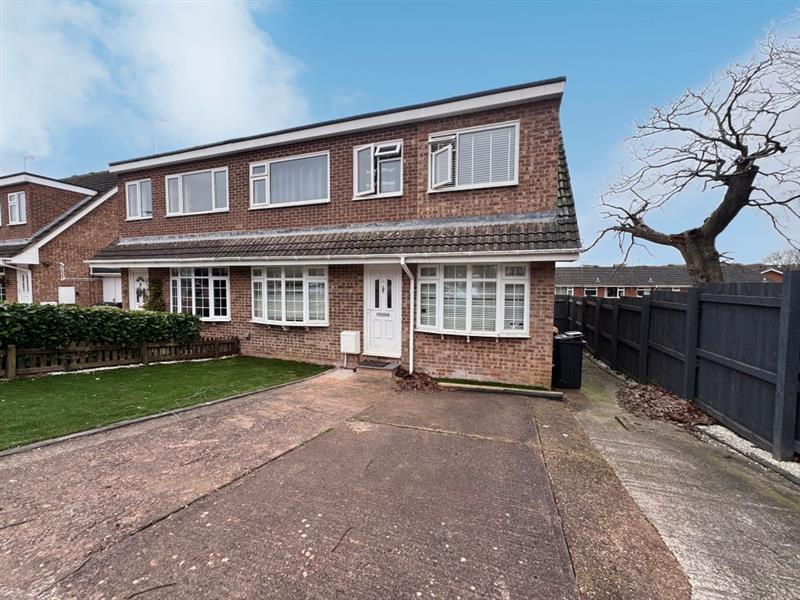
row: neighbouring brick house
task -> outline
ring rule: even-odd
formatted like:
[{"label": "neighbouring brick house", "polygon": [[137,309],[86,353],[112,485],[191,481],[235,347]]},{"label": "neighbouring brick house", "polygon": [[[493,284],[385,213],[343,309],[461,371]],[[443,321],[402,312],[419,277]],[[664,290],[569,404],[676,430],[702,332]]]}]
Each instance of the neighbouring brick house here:
[{"label": "neighbouring brick house", "polygon": [[[603,266],[587,265],[585,266],[560,266],[556,268],[555,294],[560,295],[611,297],[632,297],[648,295],[654,290],[681,291],[693,286],[685,265],[619,266]],[[760,265],[723,264],[722,266],[724,281],[732,283],[741,283],[773,281]]]},{"label": "neighbouring brick house", "polygon": [[22,173],[0,176],[0,300],[25,303],[58,303],[92,305],[105,301],[120,302],[121,288],[119,271],[107,270],[107,278],[92,274],[86,260],[118,237],[119,225],[118,212],[115,208],[116,176],[106,171],[74,176],[59,180],[30,173]]},{"label": "neighbouring brick house", "polygon": [[206,335],[239,336],[244,353],[341,365],[340,333],[360,332],[360,358],[382,357],[433,374],[550,386],[555,261],[577,259],[580,243],[559,118],[565,79],[554,79],[112,163],[125,199],[120,204],[120,238],[93,256],[92,268],[121,269],[125,305],[139,309],[149,286],[161,282],[165,308],[200,315]]}]

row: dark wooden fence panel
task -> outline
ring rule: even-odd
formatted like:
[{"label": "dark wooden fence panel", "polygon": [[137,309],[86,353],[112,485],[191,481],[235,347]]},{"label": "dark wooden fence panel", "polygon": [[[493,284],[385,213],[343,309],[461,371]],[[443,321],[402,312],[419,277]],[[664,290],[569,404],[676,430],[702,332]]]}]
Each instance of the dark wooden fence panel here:
[{"label": "dark wooden fence panel", "polygon": [[800,414],[798,396],[800,369],[800,271],[787,273],[785,284],[709,284],[684,292],[654,292],[651,297],[610,299],[557,297],[559,329],[582,330],[589,349],[598,359],[638,381],[657,384],[692,401],[739,434],[772,451],[776,457],[786,458],[794,452],[800,453]]}]

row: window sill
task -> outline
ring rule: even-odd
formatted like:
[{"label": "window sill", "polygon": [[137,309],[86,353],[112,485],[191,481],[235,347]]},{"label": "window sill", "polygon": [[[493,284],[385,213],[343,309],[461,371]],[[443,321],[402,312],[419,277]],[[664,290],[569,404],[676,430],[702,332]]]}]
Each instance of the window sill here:
[{"label": "window sill", "polygon": [[9,226],[26,225],[27,223],[27,221],[22,221],[20,222],[9,222],[8,224]]},{"label": "window sill", "polygon": [[268,321],[260,319],[251,319],[251,323],[276,327],[285,329],[290,328],[310,328],[329,327],[329,322],[312,322],[308,323],[296,322],[280,322]]},{"label": "window sill", "polygon": [[278,203],[262,205],[250,205],[249,210],[260,210],[284,208],[310,205],[327,204],[331,203],[330,199],[323,199],[325,200],[320,200],[297,202]]},{"label": "window sill", "polygon": [[186,213],[182,213],[166,214],[166,218],[181,217],[188,217],[201,215],[214,214],[226,213],[230,212],[229,208],[222,209],[207,211],[196,212]]},{"label": "window sill", "polygon": [[154,216],[148,216],[146,217],[128,217],[124,220],[129,221],[133,221],[152,220]]},{"label": "window sill", "polygon": [[353,197],[353,201],[363,201],[384,199],[395,198],[399,198],[403,196],[403,191],[398,193],[374,194],[370,195],[358,196]]},{"label": "window sill", "polygon": [[426,190],[428,194],[432,194],[461,191],[468,191],[484,189],[489,189],[503,187],[512,187],[518,185],[518,180],[510,182],[503,182],[483,184],[477,184],[446,187]]},{"label": "window sill", "polygon": [[206,323],[218,323],[231,322],[231,317],[227,317],[223,318],[219,317],[217,318],[200,318],[201,322]]},{"label": "window sill", "polygon": [[483,332],[470,333],[462,332],[439,330],[417,327],[416,327],[414,332],[446,336],[488,338],[528,339],[530,336],[528,331],[491,333]]}]

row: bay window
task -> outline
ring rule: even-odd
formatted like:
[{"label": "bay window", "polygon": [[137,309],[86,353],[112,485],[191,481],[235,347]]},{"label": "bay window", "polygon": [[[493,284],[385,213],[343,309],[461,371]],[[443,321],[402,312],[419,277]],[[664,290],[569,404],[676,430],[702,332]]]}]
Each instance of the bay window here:
[{"label": "bay window", "polygon": [[468,265],[464,264],[440,265],[420,265],[417,279],[418,283],[417,328],[422,331],[483,336],[526,336],[528,332],[529,279],[527,265],[485,264]]},{"label": "bay window", "polygon": [[355,198],[370,197],[389,197],[402,195],[402,141],[387,142],[363,145],[354,148],[354,194]]},{"label": "bay window", "polygon": [[228,210],[228,171],[226,167],[222,168],[166,176],[167,216],[182,215],[215,212],[224,212]]},{"label": "bay window", "polygon": [[252,163],[250,167],[250,208],[269,208],[307,204],[325,203],[330,201],[329,184],[329,152],[323,152],[314,154],[278,159],[266,162]]},{"label": "bay window", "polygon": [[514,185],[518,182],[518,153],[519,122],[513,122],[433,134],[429,137],[429,192]]},{"label": "bay window", "polygon": [[189,268],[171,269],[170,286],[170,300],[171,312],[193,314],[206,321],[224,321],[230,319],[230,285],[228,268],[199,267],[201,268]]},{"label": "bay window", "polygon": [[323,326],[328,324],[328,285],[327,268],[322,266],[267,266],[252,268],[252,321],[285,326],[293,325],[300,326]]},{"label": "bay window", "polygon": [[26,193],[22,191],[8,194],[8,211],[9,225],[25,224],[27,219],[26,198]]},{"label": "bay window", "polygon": [[126,194],[127,216],[128,220],[147,219],[152,217],[152,187],[150,178],[126,183]]}]

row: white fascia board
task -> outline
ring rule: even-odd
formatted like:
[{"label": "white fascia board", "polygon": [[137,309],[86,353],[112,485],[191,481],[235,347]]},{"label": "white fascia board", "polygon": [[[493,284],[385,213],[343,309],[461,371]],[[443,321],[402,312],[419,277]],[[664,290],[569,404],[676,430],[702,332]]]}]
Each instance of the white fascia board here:
[{"label": "white fascia board", "polygon": [[0,177],[0,187],[4,187],[28,183],[40,185],[48,187],[85,195],[94,195],[97,191],[93,189],[77,186],[41,177],[31,174],[21,174],[9,177]]},{"label": "white fascia board", "polygon": [[251,266],[296,264],[328,264],[332,265],[401,263],[402,258],[407,264],[424,263],[528,262],[557,262],[578,260],[579,250],[560,250],[478,253],[445,253],[370,255],[354,256],[302,256],[233,258],[151,259],[147,260],[137,259],[126,260],[112,259],[85,260],[84,262],[92,266],[126,268],[158,268],[204,266],[211,264],[218,264],[224,266]]},{"label": "white fascia board", "polygon": [[119,187],[115,187],[85,206],[67,220],[31,245],[27,247],[19,254],[11,258],[10,261],[16,264],[39,264],[39,249],[79,221],[117,193]]},{"label": "white fascia board", "polygon": [[212,146],[179,152],[159,157],[145,158],[110,165],[109,172],[117,173],[209,158],[234,153],[372,129],[452,116],[560,96],[564,92],[565,81],[556,81],[539,85],[433,105],[414,108],[372,116],[356,117],[350,120],[244,140],[218,144]]}]

